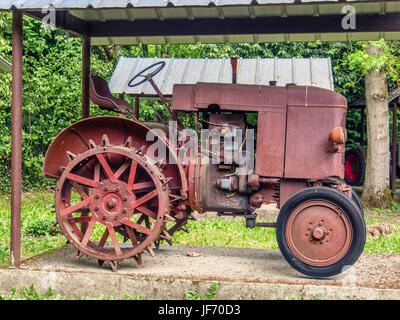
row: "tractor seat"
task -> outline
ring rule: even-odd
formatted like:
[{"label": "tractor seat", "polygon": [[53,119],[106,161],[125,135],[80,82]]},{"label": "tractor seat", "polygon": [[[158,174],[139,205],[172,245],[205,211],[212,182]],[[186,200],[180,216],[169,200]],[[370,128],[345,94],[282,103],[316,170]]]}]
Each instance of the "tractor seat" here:
[{"label": "tractor seat", "polygon": [[121,98],[117,98],[112,95],[108,86],[108,84],[102,77],[90,75],[90,98],[93,103],[97,105],[101,108],[109,110],[117,109],[123,111],[127,109],[133,114],[133,110],[131,106],[128,102]]},{"label": "tractor seat", "polygon": [[[111,93],[107,83],[102,77],[90,75],[90,98],[92,102],[100,107],[100,108],[110,110],[114,110],[116,109],[124,111],[128,109],[130,111],[130,115],[133,117],[134,112],[131,106],[128,102],[121,98],[115,98]],[[168,133],[168,127],[162,124],[157,122],[150,121],[148,122],[142,122],[142,124],[146,126],[150,129],[160,129],[167,133]],[[137,119],[134,120],[138,121]]]}]

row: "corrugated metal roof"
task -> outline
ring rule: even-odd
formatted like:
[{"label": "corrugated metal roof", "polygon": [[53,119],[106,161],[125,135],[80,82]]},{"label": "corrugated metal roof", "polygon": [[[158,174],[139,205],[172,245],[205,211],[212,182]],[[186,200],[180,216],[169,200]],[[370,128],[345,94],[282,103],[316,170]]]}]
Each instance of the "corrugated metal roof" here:
[{"label": "corrugated metal roof", "polygon": [[0,10],[9,10],[14,8],[22,10],[41,10],[51,5],[56,9],[70,10],[85,20],[98,19],[98,11],[103,8],[101,16],[107,19],[121,19],[125,15],[118,9],[129,10],[128,19],[177,18],[187,18],[224,17],[255,16],[310,15],[341,14],[343,6],[347,3],[352,5],[357,9],[357,14],[376,13],[386,13],[399,12],[399,1],[352,0],[240,0],[0,0]]},{"label": "corrugated metal roof", "polygon": [[[194,84],[198,82],[232,83],[232,70],[230,59],[186,59],[136,58],[131,58],[121,57],[110,81],[109,86],[112,93],[124,93],[134,95],[156,96],[154,90],[148,82],[133,88],[129,88],[127,84],[135,75],[148,66],[159,61],[164,61],[166,64],[162,71],[155,76],[154,80],[162,93],[167,96],[172,95],[173,84]],[[238,59],[238,66],[237,83],[242,84],[247,84],[268,85],[270,81],[277,81],[277,86],[284,86],[289,83],[294,83],[298,85],[309,85],[334,90],[331,62],[330,58],[288,59],[259,59]]]},{"label": "corrugated metal roof", "polygon": [[[40,9],[46,6],[51,5],[58,9],[91,8],[124,8],[131,7],[136,8],[157,7],[161,8],[170,7],[184,7],[191,6],[202,7],[239,6],[262,5],[290,4],[295,2],[295,0],[2,0],[0,4],[0,9],[10,9],[14,7],[18,9]],[[317,4],[334,3],[338,3],[340,0],[300,0],[296,2],[298,3],[308,4],[313,3]],[[343,2],[378,2],[380,1],[350,0],[344,0]]]},{"label": "corrugated metal roof", "polygon": [[4,58],[0,57],[0,72],[11,72],[12,68],[12,65],[6,60]]}]

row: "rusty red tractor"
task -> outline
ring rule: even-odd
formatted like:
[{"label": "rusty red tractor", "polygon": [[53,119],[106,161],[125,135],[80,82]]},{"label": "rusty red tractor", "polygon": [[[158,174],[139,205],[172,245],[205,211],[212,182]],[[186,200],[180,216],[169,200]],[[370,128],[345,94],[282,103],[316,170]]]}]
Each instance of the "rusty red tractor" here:
[{"label": "rusty red tractor", "polygon": [[[356,262],[363,250],[366,236],[362,207],[356,194],[343,182],[344,170],[345,119],[347,106],[346,99],[341,95],[329,90],[308,86],[287,85],[280,87],[273,83],[267,86],[217,83],[178,84],[174,86],[171,106],[154,83],[153,78],[166,64],[158,62],[133,77],[128,85],[132,87],[149,80],[176,122],[181,135],[186,133],[178,119],[179,112],[188,112],[196,118],[195,133],[216,131],[220,135],[211,142],[210,137],[190,140],[193,152],[187,146],[188,137],[176,140],[160,115],[160,123],[141,123],[135,118],[133,110],[125,100],[114,98],[110,93],[105,81],[97,77],[91,77],[91,100],[101,107],[116,110],[131,117],[115,116],[92,117],[74,123],[59,134],[49,147],[45,158],[43,172],[45,176],[56,179],[55,202],[57,221],[61,230],[77,250],[77,259],[83,254],[97,259],[100,266],[107,261],[115,272],[124,259],[133,258],[141,265],[143,253],[154,254],[152,244],[157,249],[162,241],[172,244],[172,235],[179,230],[187,231],[187,219],[194,219],[192,212],[202,213],[209,211],[246,218],[246,227],[275,227],[278,245],[284,257],[291,266],[305,275],[317,278],[329,277],[341,273]],[[274,203],[280,210],[276,223],[256,222],[256,210],[264,203]],[[246,114],[255,114],[258,120],[253,138],[246,120]],[[254,154],[249,153],[248,142],[254,142]],[[239,155],[246,161],[237,161],[233,154]],[[235,139],[240,143],[226,143]]]}]

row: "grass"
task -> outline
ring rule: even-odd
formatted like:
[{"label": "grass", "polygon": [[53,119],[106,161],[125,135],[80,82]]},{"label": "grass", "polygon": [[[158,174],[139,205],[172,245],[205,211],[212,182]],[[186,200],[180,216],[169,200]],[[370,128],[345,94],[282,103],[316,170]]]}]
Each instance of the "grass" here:
[{"label": "grass", "polygon": [[[179,232],[173,236],[174,245],[210,246],[221,247],[254,248],[278,249],[275,237],[275,229],[257,227],[248,230],[245,226],[245,220],[227,220],[217,218],[213,219],[203,219],[196,221],[188,221],[188,227],[191,233]],[[48,192],[34,192],[24,194],[22,204],[22,219],[21,223],[22,243],[22,257],[27,258],[59,247],[67,243],[64,235],[48,228],[55,222],[55,213],[51,212],[54,201],[54,195]],[[10,223],[10,196],[1,196],[0,201],[0,265],[9,263]],[[400,254],[400,232],[382,236],[376,238],[368,237],[364,251],[371,253],[385,253]],[[396,206],[394,211],[366,210],[365,220],[367,225],[386,223],[392,223],[400,231],[400,215]],[[99,239],[105,230],[102,226],[97,226],[93,233],[93,237]]]},{"label": "grass", "polygon": [[[73,300],[73,299],[60,295],[54,291],[50,288],[46,291],[42,293],[37,291],[32,284],[28,287],[26,286],[19,290],[18,291],[14,288],[11,289],[9,294],[4,296],[0,296],[0,301],[5,300]],[[188,291],[185,293],[186,297],[186,300],[212,300],[214,299],[218,289],[218,284],[214,281],[210,286],[207,293],[203,294],[197,290],[195,291]],[[95,299],[89,296],[76,298],[76,300],[116,300],[115,296],[106,296],[103,294],[99,294]],[[143,296],[139,294],[132,296],[126,292],[122,298],[117,300],[143,300]]]},{"label": "grass", "polygon": [[[56,293],[50,288],[43,293],[38,292],[35,290],[33,285],[28,287],[24,287],[18,291],[14,288],[11,289],[9,294],[5,296],[0,296],[0,301],[3,300],[73,300],[69,298]],[[112,296],[106,297],[103,293],[94,298],[88,296],[86,297],[81,297],[76,300],[116,300],[116,298]],[[139,294],[133,297],[129,294],[125,294],[121,300],[143,300],[143,296]]]},{"label": "grass", "polygon": [[188,225],[189,233],[181,232],[174,234],[173,243],[177,245],[208,246],[222,247],[253,248],[259,248],[278,249],[274,228],[264,228],[256,227],[252,229],[246,228],[244,219],[236,220],[227,220],[216,218],[209,219],[200,219],[196,221],[189,220]]},{"label": "grass", "polygon": [[[25,258],[59,247],[66,243],[66,239],[63,235],[59,234],[55,236],[50,234],[50,231],[46,234],[42,236],[38,236],[28,235],[30,228],[38,221],[55,221],[55,214],[51,212],[53,208],[54,198],[53,194],[41,192],[43,193],[30,193],[24,194],[22,202],[21,224],[22,244],[22,256]],[[8,264],[9,262],[10,225],[10,196],[2,196],[0,199],[0,264]]]},{"label": "grass", "polygon": [[204,297],[198,290],[192,291],[187,291],[186,294],[186,300],[213,300],[217,292],[218,288],[218,284],[215,282],[213,282],[208,290],[208,292]]},{"label": "grass", "polygon": [[373,253],[400,254],[400,215],[398,211],[388,211],[383,213],[381,212],[378,213],[374,210],[366,210],[365,221],[367,226],[371,225],[384,224],[393,224],[396,228],[398,232],[392,232],[390,235],[380,236],[376,238],[368,237],[364,248],[364,252]]}]

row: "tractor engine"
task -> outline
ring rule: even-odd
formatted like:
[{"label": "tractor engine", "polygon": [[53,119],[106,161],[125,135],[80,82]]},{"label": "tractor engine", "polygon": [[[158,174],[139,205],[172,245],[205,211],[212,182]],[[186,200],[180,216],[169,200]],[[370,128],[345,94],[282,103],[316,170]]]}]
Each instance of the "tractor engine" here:
[{"label": "tractor engine", "polygon": [[228,213],[246,213],[252,211],[249,199],[249,195],[251,192],[248,187],[248,173],[249,159],[246,158],[246,150],[244,150],[246,135],[245,114],[211,114],[209,118],[208,125],[209,125],[206,137],[202,137],[202,152],[200,152],[194,169],[194,186],[192,184],[194,199],[192,199],[195,209],[200,212],[213,211]]}]

